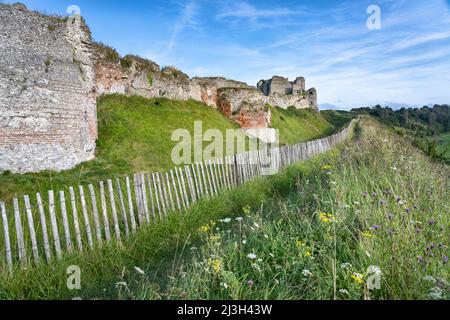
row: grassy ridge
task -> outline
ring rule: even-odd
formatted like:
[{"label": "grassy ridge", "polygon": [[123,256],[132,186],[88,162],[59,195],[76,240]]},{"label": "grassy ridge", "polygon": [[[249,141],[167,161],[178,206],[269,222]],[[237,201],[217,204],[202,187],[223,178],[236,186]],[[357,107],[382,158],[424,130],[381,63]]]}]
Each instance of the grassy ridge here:
[{"label": "grassy ridge", "polygon": [[[75,186],[81,184],[94,183],[112,177],[143,171],[159,171],[175,167],[171,161],[171,150],[177,143],[170,140],[174,129],[187,129],[193,136],[194,126],[194,121],[202,121],[203,133],[210,129],[218,129],[225,137],[225,130],[230,129],[240,129],[236,123],[225,117],[220,112],[209,107],[202,103],[191,100],[187,101],[179,101],[164,99],[147,99],[136,96],[128,97],[120,95],[110,95],[99,98],[97,105],[99,138],[97,142],[96,159],[82,164],[73,169],[57,173],[48,171],[34,174],[13,174],[6,172],[0,175],[0,200],[6,201],[16,196],[38,192],[44,193],[49,189],[60,190],[71,185]],[[285,143],[293,143],[318,138],[332,133],[332,129],[318,113],[306,110],[290,111],[274,108],[274,120],[273,127],[280,129],[280,140]],[[204,147],[209,143],[203,142]]]},{"label": "grassy ridge", "polygon": [[[289,169],[294,180],[285,180],[291,193],[263,202],[258,209],[245,209],[241,219],[225,219],[204,225],[199,231],[203,236],[203,245],[194,251],[193,256],[179,264],[178,272],[171,275],[165,288],[158,287],[150,279],[137,291],[119,288],[120,297],[193,299],[450,299],[448,258],[449,192],[449,171],[447,166],[433,164],[406,141],[388,132],[370,120],[364,119],[362,139],[338,152],[333,152],[308,163],[306,167],[294,167]],[[376,284],[376,274],[379,278],[380,289],[370,290],[367,283]]]}]

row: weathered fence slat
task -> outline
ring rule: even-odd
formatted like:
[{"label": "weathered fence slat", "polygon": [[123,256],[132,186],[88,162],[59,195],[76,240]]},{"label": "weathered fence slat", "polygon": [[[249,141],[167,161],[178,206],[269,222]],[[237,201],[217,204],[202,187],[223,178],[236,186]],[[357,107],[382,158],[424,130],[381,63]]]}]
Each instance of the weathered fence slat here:
[{"label": "weathered fence slat", "polygon": [[48,234],[47,225],[44,208],[42,200],[40,193],[37,193],[36,196],[41,226],[42,234],[44,245],[44,251],[47,263],[48,262],[50,262],[51,258],[51,251]]},{"label": "weathered fence slat", "polygon": [[166,186],[166,184],[164,180],[164,175],[161,173],[157,174],[159,175],[158,179],[160,180],[161,186],[163,193],[163,195],[167,211],[167,215],[169,213],[171,209],[170,210],[170,205],[168,196]]},{"label": "weathered fence slat", "polygon": [[105,236],[106,242],[110,242],[111,238],[109,220],[107,208],[105,193],[104,183],[102,180],[100,183],[100,192],[101,204],[103,219],[103,223],[105,232]]},{"label": "weathered fence slat", "polygon": [[55,250],[57,258],[61,258],[62,255],[60,241],[59,236],[59,232],[57,223],[56,218],[55,207],[54,194],[53,190],[48,191],[49,207],[49,211],[52,229],[53,239],[55,247]]},{"label": "weathered fence slat", "polygon": [[10,271],[12,270],[12,255],[10,238],[9,229],[8,218],[6,212],[5,204],[2,202],[0,202],[0,208],[2,217],[4,234],[5,248],[6,261]]},{"label": "weathered fence slat", "polygon": [[93,240],[91,227],[89,218],[87,208],[86,200],[83,186],[79,186],[79,190],[81,203],[82,207],[82,213],[86,231],[87,241],[88,239],[88,244],[91,249],[93,248]]},{"label": "weathered fence slat", "polygon": [[148,205],[147,191],[145,179],[145,175],[142,173],[140,176],[139,183],[140,181],[140,188],[142,197],[142,201],[144,212],[145,221],[148,223],[150,222],[149,210]]},{"label": "weathered fence slat", "polygon": [[118,194],[121,212],[125,230],[125,235],[128,239],[130,231],[129,230],[129,226],[127,216],[124,199],[121,186],[120,179],[118,178],[116,178],[116,186]]},{"label": "weathered fence slat", "polygon": [[163,217],[163,215],[160,202],[159,195],[159,191],[157,185],[157,181],[154,173],[151,175],[154,189],[155,193],[156,207],[157,205],[159,219],[162,219]]},{"label": "weathered fence slat", "polygon": [[135,197],[137,210],[138,222],[140,226],[142,225],[143,221],[143,216],[145,215],[143,206],[142,202],[141,185],[139,181],[140,179],[140,175],[138,174],[134,174],[133,179],[134,183]]},{"label": "weathered fence slat", "polygon": [[72,214],[75,232],[75,236],[77,244],[78,249],[80,252],[83,251],[82,239],[81,234],[79,223],[75,194],[74,189],[73,187],[69,187],[70,201],[71,199]]},{"label": "weathered fence slat", "polygon": [[185,183],[183,171],[181,168],[178,168],[179,175],[181,180],[182,190],[184,197],[187,208],[191,207],[190,206],[190,204],[189,200]]},{"label": "weathered fence slat", "polygon": [[126,178],[126,184],[127,194],[129,209],[131,225],[132,232],[134,233],[136,230],[136,222],[134,214],[133,202],[132,197],[131,191],[130,180],[128,176]]},{"label": "weathered fence slat", "polygon": [[101,245],[102,243],[102,236],[98,211],[97,203],[96,198],[94,187],[91,183],[88,187],[90,192],[91,197],[92,211],[93,209],[94,224],[96,232],[96,236],[98,244]]},{"label": "weathered fence slat", "polygon": [[68,220],[67,215],[65,197],[64,190],[59,192],[61,211],[63,221],[63,225],[65,238],[66,248],[68,252],[72,252],[72,246],[71,237]]},{"label": "weathered fence slat", "polygon": [[178,193],[176,184],[175,179],[172,168],[170,171],[170,174],[172,182],[174,192],[176,200],[178,210],[181,210],[181,205],[179,195]]},{"label": "weathered fence slat", "polygon": [[22,264],[25,265],[27,262],[26,250],[24,241],[24,237],[21,219],[20,214],[19,202],[17,198],[13,198],[14,212],[15,222],[16,232],[16,236],[18,248],[19,258]]},{"label": "weathered fence slat", "polygon": [[162,209],[164,218],[168,217],[167,216],[166,202],[164,196],[162,187],[161,183],[160,174],[158,173],[155,174],[156,177],[157,185],[160,198],[160,202]]},{"label": "weathered fence slat", "polygon": [[169,173],[165,173],[167,189],[169,198],[169,200],[171,207],[172,211],[174,211],[176,210],[172,194],[170,181],[169,178]]},{"label": "weathered fence slat", "polygon": [[149,194],[150,201],[151,205],[151,210],[152,214],[153,222],[156,222],[156,216],[154,198],[154,193],[152,189],[152,185],[151,181],[150,174],[146,174],[146,178]]},{"label": "weathered fence slat", "polygon": [[196,202],[196,198],[195,189],[193,185],[193,183],[190,171],[189,166],[185,166],[185,170],[186,178],[188,186],[190,192],[192,204]]},{"label": "weathered fence slat", "polygon": [[33,216],[31,208],[30,200],[28,195],[25,195],[24,198],[25,206],[27,217],[30,235],[31,242],[32,246],[32,251],[35,262],[37,265],[39,262],[39,253],[34,224]]},{"label": "weathered fence slat", "polygon": [[109,194],[111,208],[113,221],[116,240],[120,241],[121,237],[119,225],[117,211],[115,201],[113,186],[112,180],[110,179],[106,181],[108,182],[107,183]]}]

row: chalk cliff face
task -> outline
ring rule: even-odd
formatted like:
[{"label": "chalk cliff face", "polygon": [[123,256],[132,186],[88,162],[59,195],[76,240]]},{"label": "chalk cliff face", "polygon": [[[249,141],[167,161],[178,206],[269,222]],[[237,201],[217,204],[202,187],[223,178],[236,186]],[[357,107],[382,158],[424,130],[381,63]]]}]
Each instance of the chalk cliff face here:
[{"label": "chalk cliff face", "polygon": [[90,33],[80,19],[69,24],[63,20],[28,11],[23,5],[0,5],[0,170],[10,170],[14,172],[28,172],[48,169],[59,170],[71,168],[77,164],[94,158],[95,142],[97,135],[97,127],[95,93],[95,76],[91,56]]},{"label": "chalk cliff face", "polygon": [[89,29],[79,16],[64,19],[30,11],[23,5],[0,5],[0,171],[9,170],[16,172],[33,172],[45,170],[63,170],[71,168],[80,163],[94,158],[95,144],[97,136],[96,99],[99,95],[116,93],[128,95],[137,95],[149,98],[160,97],[182,100],[194,99],[219,110],[245,128],[268,128],[271,124],[270,105],[285,108],[292,106],[299,108],[317,108],[317,95],[315,89],[305,90],[305,80],[301,77],[292,82],[276,76],[268,80],[261,80],[255,88],[244,83],[219,77],[200,77],[192,78],[174,67],[162,68],[152,61],[131,55],[122,58],[115,50],[100,44],[92,43]]}]

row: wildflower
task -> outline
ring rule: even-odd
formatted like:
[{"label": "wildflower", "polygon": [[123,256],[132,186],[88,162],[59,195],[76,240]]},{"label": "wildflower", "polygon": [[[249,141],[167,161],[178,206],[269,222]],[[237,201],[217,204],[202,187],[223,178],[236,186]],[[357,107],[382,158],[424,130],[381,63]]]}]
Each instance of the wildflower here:
[{"label": "wildflower", "polygon": [[375,230],[379,229],[382,227],[378,225],[373,225],[375,226],[370,227],[370,229]]},{"label": "wildflower", "polygon": [[187,293],[184,291],[180,293],[180,297],[183,299],[187,297]]},{"label": "wildflower", "polygon": [[230,223],[231,221],[231,219],[230,218],[226,218],[224,219],[220,219],[219,222],[226,223]]},{"label": "wildflower", "polygon": [[334,222],[335,220],[332,214],[329,214],[322,212],[319,213],[319,218],[322,222],[327,223]]},{"label": "wildflower", "polygon": [[349,294],[348,290],[344,289],[340,289],[339,291],[341,294],[348,295]]},{"label": "wildflower", "polygon": [[350,263],[346,262],[345,263],[341,263],[340,268],[343,269],[350,269],[352,266]]},{"label": "wildflower", "polygon": [[211,235],[209,238],[210,241],[215,242],[219,241],[220,239],[220,235]]},{"label": "wildflower", "polygon": [[247,255],[248,258],[252,260],[256,260],[257,259],[257,255],[253,253],[251,253]]},{"label": "wildflower", "polygon": [[267,240],[269,237],[268,235],[264,234],[264,236]]},{"label": "wildflower", "polygon": [[210,228],[209,227],[208,225],[205,225],[201,226],[198,230],[200,231],[198,232],[206,233],[208,232]]},{"label": "wildflower", "polygon": [[332,169],[333,167],[330,165],[325,165],[321,167],[321,171],[328,171]]},{"label": "wildflower", "polygon": [[136,272],[142,275],[145,275],[145,272],[140,268],[136,266],[134,268]]},{"label": "wildflower", "polygon": [[375,193],[374,191],[372,194],[372,197],[376,197],[377,195],[376,191]]},{"label": "wildflower", "polygon": [[257,263],[254,263],[250,266],[253,266],[251,267],[255,269],[260,272],[261,272],[261,269]]},{"label": "wildflower", "polygon": [[382,206],[386,205],[386,201],[383,199],[381,200],[379,201],[381,202],[379,202],[381,206]]},{"label": "wildflower", "polygon": [[374,236],[374,235],[369,232],[370,231],[364,231],[366,232],[361,232],[361,235],[367,238],[370,238]]},{"label": "wildflower", "polygon": [[305,246],[305,243],[304,242],[300,240],[296,240],[296,246],[299,248],[301,248]]},{"label": "wildflower", "polygon": [[410,208],[406,208],[405,210],[407,214],[408,212],[408,215],[411,211],[411,209]]},{"label": "wildflower", "polygon": [[448,263],[448,256],[444,255],[443,254],[442,260],[444,264]]},{"label": "wildflower", "polygon": [[309,277],[312,276],[312,272],[309,270],[306,269],[302,271],[302,273],[305,277]]},{"label": "wildflower", "polygon": [[362,195],[363,197],[367,197],[368,196],[368,192],[363,192]]},{"label": "wildflower", "polygon": [[430,227],[431,225],[435,225],[436,223],[437,222],[433,219],[432,218],[429,222]]},{"label": "wildflower", "polygon": [[242,244],[244,244],[244,246],[247,242],[247,240],[245,238],[243,241],[242,239]]},{"label": "wildflower", "polygon": [[217,274],[222,270],[222,261],[219,259],[208,259],[208,264],[212,267],[213,271]]},{"label": "wildflower", "polygon": [[442,299],[443,290],[441,288],[437,287],[433,287],[430,291],[428,295],[429,298],[434,300],[438,300]]},{"label": "wildflower", "polygon": [[311,257],[312,255],[313,254],[309,251],[308,250],[305,254],[306,257]]},{"label": "wildflower", "polygon": [[250,289],[253,287],[254,283],[254,281],[250,279],[250,280],[247,281],[247,284]]},{"label": "wildflower", "polygon": [[358,284],[363,284],[364,282],[363,275],[362,275],[358,273],[352,273],[354,274],[350,277]]},{"label": "wildflower", "polygon": [[418,262],[420,263],[424,263],[424,260],[422,256],[418,256]]},{"label": "wildflower", "polygon": [[392,213],[389,213],[388,215],[388,219],[391,220],[393,220],[394,216]]},{"label": "wildflower", "polygon": [[115,285],[116,288],[121,287],[119,286],[127,287],[127,283],[125,282],[117,282]]},{"label": "wildflower", "polygon": [[243,219],[243,217],[239,217],[235,218],[236,221],[241,222]]},{"label": "wildflower", "polygon": [[228,289],[228,284],[225,282],[221,282],[220,285],[226,289]]},{"label": "wildflower", "polygon": [[245,215],[249,215],[251,210],[251,207],[249,206],[247,206],[243,208],[243,212]]}]

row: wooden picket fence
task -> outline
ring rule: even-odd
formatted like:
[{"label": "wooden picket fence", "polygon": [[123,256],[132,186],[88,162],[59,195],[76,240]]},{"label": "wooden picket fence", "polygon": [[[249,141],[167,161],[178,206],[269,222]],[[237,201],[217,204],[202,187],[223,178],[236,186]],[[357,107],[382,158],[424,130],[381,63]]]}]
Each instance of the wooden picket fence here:
[{"label": "wooden picket fence", "polygon": [[340,132],[328,137],[294,145],[251,151],[203,163],[198,163],[175,168],[163,173],[138,173],[133,176],[102,181],[97,185],[70,187],[57,193],[50,189],[46,195],[36,193],[35,198],[25,194],[22,199],[16,198],[9,204],[0,201],[0,211],[2,219],[4,237],[0,240],[1,268],[5,267],[13,270],[14,265],[27,266],[44,262],[50,263],[54,259],[60,259],[65,253],[72,254],[94,249],[112,241],[120,242],[134,234],[141,226],[165,220],[169,215],[188,209],[201,199],[218,195],[221,191],[237,187],[256,177],[267,175],[270,170],[279,170],[296,162],[305,160],[315,155],[329,150],[349,136],[352,124]]}]

